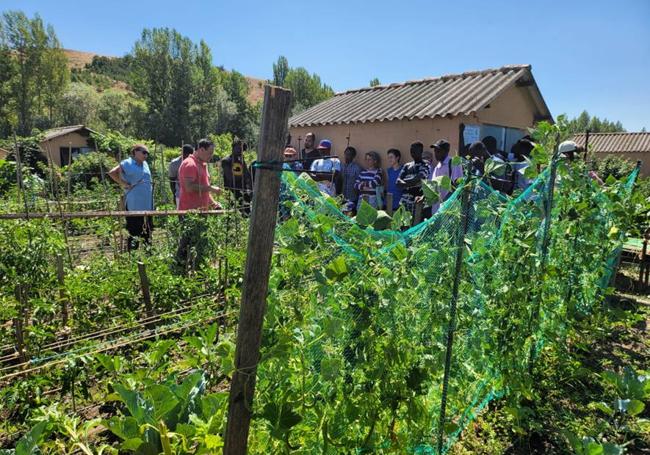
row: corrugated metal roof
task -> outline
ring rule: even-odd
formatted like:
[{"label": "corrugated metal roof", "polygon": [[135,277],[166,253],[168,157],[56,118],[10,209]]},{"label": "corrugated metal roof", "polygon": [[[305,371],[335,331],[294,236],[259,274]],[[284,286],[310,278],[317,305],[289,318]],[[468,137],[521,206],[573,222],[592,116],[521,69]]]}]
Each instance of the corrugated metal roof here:
[{"label": "corrugated metal roof", "polygon": [[[624,133],[590,133],[589,138],[589,148],[597,153],[613,153],[636,152],[650,152],[650,133],[646,132],[638,132]],[[579,147],[584,147],[585,141],[585,133],[575,135],[573,139]]]},{"label": "corrugated metal roof", "polygon": [[83,125],[70,125],[72,126],[67,126],[55,128],[50,129],[46,131],[44,136],[43,141],[48,141],[61,136],[82,130],[90,132],[94,132]]},{"label": "corrugated metal roof", "polygon": [[484,70],[388,85],[365,88],[343,92],[290,118],[289,123],[291,127],[336,124],[363,123],[367,122],[430,118],[472,114],[489,104],[505,90],[516,83],[529,88],[539,110],[539,117],[548,119],[552,118],[532,76],[530,65],[509,65],[501,68]]}]

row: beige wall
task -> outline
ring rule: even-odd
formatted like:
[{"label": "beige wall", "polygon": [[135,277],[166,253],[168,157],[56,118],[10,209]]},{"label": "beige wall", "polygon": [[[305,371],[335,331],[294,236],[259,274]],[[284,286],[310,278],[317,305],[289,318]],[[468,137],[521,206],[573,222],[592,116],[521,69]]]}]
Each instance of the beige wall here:
[{"label": "beige wall", "polygon": [[625,159],[634,163],[638,161],[642,162],[641,166],[640,175],[644,177],[650,177],[650,152],[624,152],[620,153],[594,153],[596,159],[602,159],[608,156],[612,156]]},{"label": "beige wall", "polygon": [[524,129],[533,125],[534,121],[535,106],[526,88],[512,86],[491,103],[490,106],[479,111],[477,115],[480,124],[492,124],[517,128]]},{"label": "beige wall", "polygon": [[380,153],[382,157],[382,166],[386,168],[386,151],[391,148],[398,148],[402,153],[402,162],[410,161],[409,149],[412,142],[421,141],[427,150],[429,145],[439,139],[446,139],[451,142],[453,151],[457,148],[458,138],[458,126],[460,122],[458,118],[410,120],[399,120],[388,122],[375,122],[362,124],[342,125],[331,125],[318,127],[300,128],[291,128],[292,143],[297,149],[299,136],[301,140],[301,148],[304,147],[304,137],[310,131],[315,133],[317,143],[322,139],[330,139],[333,143],[333,152],[342,157],[343,152],[347,144],[347,136],[350,135],[350,145],[358,149],[357,162],[363,163],[363,157],[366,152],[374,150]]},{"label": "beige wall", "polygon": [[63,136],[57,137],[49,141],[43,141],[40,145],[41,150],[46,159],[48,158],[48,154],[51,154],[52,163],[60,167],[61,163],[60,147],[68,147],[77,148],[88,147],[88,138],[80,134],[75,132]]},{"label": "beige wall", "polygon": [[410,144],[416,140],[425,143],[425,150],[432,143],[440,139],[447,139],[451,144],[452,154],[457,154],[459,134],[458,129],[461,122],[467,124],[491,124],[524,129],[534,125],[535,106],[526,88],[513,86],[500,95],[489,107],[469,116],[416,120],[400,120],[347,125],[334,125],[290,128],[293,146],[298,148],[298,137],[302,138],[300,147],[304,147],[304,136],[311,131],[315,133],[317,142],[323,139],[330,139],[333,143],[333,151],[341,157],[347,143],[347,136],[350,135],[350,145],[358,149],[357,162],[363,164],[363,156],[365,152],[373,150],[380,152],[383,160],[382,165],[386,167],[386,151],[391,148],[398,148],[402,153],[402,162],[410,161],[409,150]]}]

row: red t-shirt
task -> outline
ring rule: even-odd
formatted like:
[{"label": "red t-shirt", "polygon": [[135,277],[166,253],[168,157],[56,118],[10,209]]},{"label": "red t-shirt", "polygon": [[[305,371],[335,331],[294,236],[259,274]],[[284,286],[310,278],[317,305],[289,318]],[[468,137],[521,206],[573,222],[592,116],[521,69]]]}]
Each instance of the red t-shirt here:
[{"label": "red t-shirt", "polygon": [[209,209],[212,203],[212,199],[208,191],[194,191],[186,187],[186,178],[195,183],[203,185],[210,185],[207,163],[200,162],[194,155],[190,155],[187,159],[183,160],[179,168],[178,175],[178,179],[180,186],[180,192],[178,210],[205,209]]}]

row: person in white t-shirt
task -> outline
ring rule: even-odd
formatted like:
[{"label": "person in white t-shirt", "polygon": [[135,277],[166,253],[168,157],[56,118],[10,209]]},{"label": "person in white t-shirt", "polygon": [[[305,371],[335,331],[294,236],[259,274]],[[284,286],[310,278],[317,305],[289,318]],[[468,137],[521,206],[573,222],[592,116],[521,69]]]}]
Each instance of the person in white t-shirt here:
[{"label": "person in white t-shirt", "polygon": [[332,148],[332,144],[330,140],[322,139],[316,149],[319,150],[321,157],[313,162],[310,169],[312,178],[317,181],[321,191],[333,197],[337,195],[337,188],[340,184],[341,163],[337,157],[325,158],[330,156]]},{"label": "person in white t-shirt", "polygon": [[[452,165],[452,156],[449,156],[450,150],[450,143],[443,139],[434,143],[430,147],[434,149],[434,153],[436,164],[433,169],[431,179],[432,180],[438,177],[447,176],[449,177],[452,183],[452,188],[462,179],[463,175],[462,165]],[[431,208],[431,215],[435,214],[439,209],[441,205],[453,192],[440,188],[439,192],[440,202],[433,204]]]}]

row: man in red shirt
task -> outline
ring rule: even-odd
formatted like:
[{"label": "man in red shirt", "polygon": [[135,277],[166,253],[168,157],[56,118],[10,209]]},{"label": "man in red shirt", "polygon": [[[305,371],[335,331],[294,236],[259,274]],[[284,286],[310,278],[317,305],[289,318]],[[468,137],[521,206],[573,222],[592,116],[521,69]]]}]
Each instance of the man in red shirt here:
[{"label": "man in red shirt", "polygon": [[[185,210],[221,208],[219,204],[213,199],[212,194],[219,195],[222,189],[211,185],[207,165],[214,153],[214,143],[208,139],[201,139],[198,144],[197,149],[181,163],[178,176],[180,187],[180,192],[178,210]],[[207,227],[204,217],[184,217],[180,218],[182,232],[179,241],[176,257],[177,265],[183,270],[194,269],[201,264],[204,258],[204,240],[207,233]]]},{"label": "man in red shirt", "polygon": [[212,194],[217,195],[221,193],[221,188],[210,185],[210,179],[207,164],[212,158],[214,151],[214,143],[208,139],[201,139],[196,150],[186,159],[182,163],[179,169],[178,176],[180,187],[179,205],[178,210],[206,209],[219,207],[219,204],[212,198]]}]

